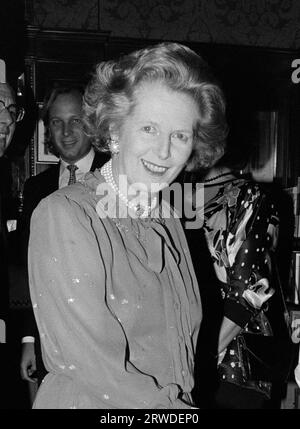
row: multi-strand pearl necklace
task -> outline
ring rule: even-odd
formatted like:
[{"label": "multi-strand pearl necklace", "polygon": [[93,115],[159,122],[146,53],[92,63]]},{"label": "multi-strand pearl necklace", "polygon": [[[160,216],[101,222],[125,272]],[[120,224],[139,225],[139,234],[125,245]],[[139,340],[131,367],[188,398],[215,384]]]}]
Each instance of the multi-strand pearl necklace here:
[{"label": "multi-strand pearl necklace", "polygon": [[144,218],[149,216],[152,210],[156,205],[157,199],[156,197],[152,198],[151,205],[146,205],[146,206],[139,204],[135,204],[132,202],[121,192],[114,179],[112,169],[112,161],[111,159],[105,164],[104,164],[100,171],[106,182],[111,186],[114,191],[124,203],[127,207],[134,211],[137,217]]}]

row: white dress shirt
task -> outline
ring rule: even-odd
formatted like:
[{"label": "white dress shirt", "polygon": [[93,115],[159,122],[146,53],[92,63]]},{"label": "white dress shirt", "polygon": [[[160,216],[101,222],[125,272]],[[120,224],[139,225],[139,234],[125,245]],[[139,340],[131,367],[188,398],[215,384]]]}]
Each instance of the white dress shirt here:
[{"label": "white dress shirt", "polygon": [[[76,177],[76,181],[81,180],[86,173],[90,171],[94,159],[95,153],[94,148],[91,148],[87,155],[76,162],[75,165],[79,168],[75,172]],[[68,185],[69,177],[70,177],[70,173],[67,167],[70,164],[61,159],[60,161],[59,184],[59,189]],[[31,336],[26,336],[22,338],[22,343],[32,343],[36,340]]]}]

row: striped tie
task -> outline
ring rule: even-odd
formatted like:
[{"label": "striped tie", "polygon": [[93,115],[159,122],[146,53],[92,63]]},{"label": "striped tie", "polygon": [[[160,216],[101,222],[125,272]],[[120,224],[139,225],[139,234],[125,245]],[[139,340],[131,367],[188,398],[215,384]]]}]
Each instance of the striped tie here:
[{"label": "striped tie", "polygon": [[76,165],[72,164],[71,164],[67,166],[67,168],[70,172],[70,174],[68,184],[69,185],[76,183],[76,176],[75,171],[79,168]]}]

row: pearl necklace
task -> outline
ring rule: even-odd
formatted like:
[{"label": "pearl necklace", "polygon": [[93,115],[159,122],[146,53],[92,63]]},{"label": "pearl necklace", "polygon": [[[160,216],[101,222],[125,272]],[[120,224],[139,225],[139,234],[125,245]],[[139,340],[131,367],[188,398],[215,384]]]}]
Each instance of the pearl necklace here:
[{"label": "pearl necklace", "polygon": [[152,210],[156,205],[157,197],[153,197],[151,205],[143,206],[140,204],[135,204],[132,202],[121,192],[114,179],[112,169],[112,160],[110,159],[107,163],[103,165],[100,171],[106,182],[111,186],[114,191],[125,204],[129,208],[134,211],[139,218],[144,218],[149,217]]}]

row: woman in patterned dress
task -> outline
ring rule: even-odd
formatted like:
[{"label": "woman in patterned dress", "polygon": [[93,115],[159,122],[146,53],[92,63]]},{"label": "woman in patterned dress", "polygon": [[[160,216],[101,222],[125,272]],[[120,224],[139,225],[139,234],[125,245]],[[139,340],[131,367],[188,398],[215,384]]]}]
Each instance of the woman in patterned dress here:
[{"label": "woman in patterned dress", "polygon": [[[213,272],[204,279],[199,271],[198,277],[202,299],[207,301],[207,308],[203,305],[203,330],[208,326],[207,333],[199,336],[198,365],[203,366],[202,356],[206,346],[216,359],[217,371],[215,381],[211,373],[208,379],[211,398],[208,391],[201,394],[201,376],[196,394],[201,398],[206,395],[206,406],[221,408],[261,408],[266,400],[270,399],[271,383],[251,380],[251,371],[247,357],[247,352],[244,348],[243,333],[247,332],[268,336],[272,335],[272,329],[266,314],[269,300],[275,291],[270,283],[272,266],[271,255],[276,249],[279,222],[277,209],[272,199],[262,186],[248,178],[241,177],[238,172],[242,164],[230,164],[230,157],[228,153],[218,163],[204,175],[200,181],[204,183],[204,204],[198,211],[204,218],[203,231],[209,256],[207,260],[213,264]],[[187,230],[187,235],[197,274],[200,259],[204,260],[205,249],[197,253],[196,235]],[[204,368],[199,368],[199,374],[204,374]],[[209,294],[214,294],[213,298],[209,302]],[[215,328],[215,344],[212,339]],[[206,315],[210,322],[205,323]]]}]

